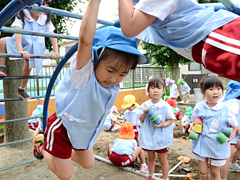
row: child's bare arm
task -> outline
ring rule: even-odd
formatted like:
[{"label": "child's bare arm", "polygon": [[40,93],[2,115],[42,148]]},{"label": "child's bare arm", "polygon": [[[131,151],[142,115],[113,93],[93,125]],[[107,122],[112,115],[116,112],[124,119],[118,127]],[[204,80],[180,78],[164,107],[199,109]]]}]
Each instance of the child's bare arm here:
[{"label": "child's bare arm", "polygon": [[[57,60],[59,55],[58,49],[57,38],[50,38],[53,48],[52,59]],[[52,33],[54,33],[53,31]]]},{"label": "child's bare arm", "polygon": [[147,115],[145,112],[146,111],[151,107],[146,106],[144,109],[143,113],[142,114],[139,118],[142,123],[143,123]]},{"label": "child's bare arm", "polygon": [[155,16],[152,16],[143,12],[142,12],[137,9],[135,9],[133,4],[132,0],[119,0],[119,16],[121,27],[122,30],[125,36],[129,37],[133,37],[137,35],[149,26],[156,18]]},{"label": "child's bare arm", "polygon": [[232,131],[230,136],[229,137],[228,142],[230,142],[234,137],[238,128],[239,127],[232,127]]},{"label": "child's bare arm", "polygon": [[92,45],[94,36],[96,29],[96,25],[97,21],[98,11],[101,0],[90,0],[88,4],[88,6],[83,17],[80,28],[78,50],[77,55],[76,70],[79,70],[86,65],[89,61],[92,55]]},{"label": "child's bare arm", "polygon": [[116,118],[115,123],[121,126],[121,124]]},{"label": "child's bare arm", "polygon": [[[22,42],[22,34],[15,34],[16,45],[18,53],[19,53],[23,55],[23,59],[28,60],[30,57],[30,55],[28,51],[23,51]],[[17,26],[14,28],[18,29],[22,29],[23,28]]]}]

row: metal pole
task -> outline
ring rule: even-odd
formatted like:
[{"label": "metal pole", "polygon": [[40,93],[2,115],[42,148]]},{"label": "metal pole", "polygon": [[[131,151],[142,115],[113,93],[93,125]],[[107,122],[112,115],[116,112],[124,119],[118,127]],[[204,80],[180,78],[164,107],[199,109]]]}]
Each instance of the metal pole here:
[{"label": "metal pole", "polygon": [[80,38],[72,36],[67,35],[52,33],[44,32],[32,31],[20,29],[18,29],[7,27],[2,27],[0,30],[1,31],[8,33],[24,34],[31,35],[42,36],[56,38],[64,39],[77,40]]}]

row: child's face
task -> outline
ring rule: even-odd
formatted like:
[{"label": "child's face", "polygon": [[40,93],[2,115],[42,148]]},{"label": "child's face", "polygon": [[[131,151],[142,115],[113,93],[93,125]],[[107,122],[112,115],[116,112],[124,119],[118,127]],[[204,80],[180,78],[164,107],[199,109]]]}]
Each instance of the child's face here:
[{"label": "child's face", "polygon": [[38,18],[42,13],[42,12],[31,10],[30,9],[30,13],[33,19],[35,20],[39,19]]},{"label": "child's face", "polygon": [[164,89],[161,83],[160,85],[159,83],[158,87],[152,86],[149,88],[149,94],[152,100],[157,100],[161,99],[162,94],[164,93]]},{"label": "child's face", "polygon": [[95,72],[97,79],[101,86],[105,87],[109,87],[115,85],[115,84],[119,84],[128,73],[130,69],[123,66],[119,69],[117,69],[115,68],[118,62],[119,61],[111,61],[111,63],[110,64],[107,60],[103,60],[101,61],[100,61],[95,70]]},{"label": "child's face", "polygon": [[134,104],[128,108],[127,109],[127,110],[132,111],[135,109],[135,105]]},{"label": "child's face", "polygon": [[211,102],[216,102],[217,104],[217,101],[221,98],[223,91],[221,88],[221,87],[214,86],[212,87],[211,87],[205,90],[204,94],[203,94],[207,99],[207,100]]}]

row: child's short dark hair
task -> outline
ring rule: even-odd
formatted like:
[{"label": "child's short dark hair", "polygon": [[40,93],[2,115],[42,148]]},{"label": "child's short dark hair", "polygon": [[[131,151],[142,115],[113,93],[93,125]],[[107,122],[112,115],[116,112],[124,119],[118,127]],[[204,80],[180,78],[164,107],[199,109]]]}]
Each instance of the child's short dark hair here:
[{"label": "child's short dark hair", "polygon": [[164,80],[162,79],[164,78],[153,76],[155,77],[153,77],[149,80],[147,89],[149,93],[150,86],[151,87],[159,87],[159,84],[161,84],[165,90],[166,86],[166,84]]},{"label": "child's short dark hair", "polygon": [[222,80],[218,77],[214,75],[212,76],[206,76],[201,79],[200,84],[200,88],[202,92],[204,92],[208,89],[214,86],[219,87],[223,90],[224,90],[223,85],[223,84]]},{"label": "child's short dark hair", "polygon": [[115,68],[118,69],[122,68],[123,66],[127,68],[128,69],[135,69],[137,67],[138,61],[138,55],[132,54],[117,50],[106,47],[105,48],[102,53],[101,55],[101,52],[102,48],[98,50],[98,54],[100,54],[100,56],[97,64],[102,60],[108,59],[112,60],[116,60],[118,61]]}]

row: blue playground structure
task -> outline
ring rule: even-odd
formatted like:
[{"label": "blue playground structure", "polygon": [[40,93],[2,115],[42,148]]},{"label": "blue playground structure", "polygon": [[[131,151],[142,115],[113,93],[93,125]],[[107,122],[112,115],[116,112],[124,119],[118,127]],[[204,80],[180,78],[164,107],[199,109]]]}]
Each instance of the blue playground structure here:
[{"label": "blue playground structure", "polygon": [[[3,26],[19,12],[24,9],[27,8],[34,10],[56,15],[60,16],[64,16],[78,19],[82,19],[82,16],[77,14],[72,13],[61,10],[48,7],[44,7],[35,5],[37,2],[40,6],[41,1],[37,0],[12,0],[0,11],[0,31],[11,33],[17,33],[24,34],[41,36],[50,37],[54,37],[66,39],[71,39],[78,40],[78,37],[69,36],[67,35],[38,32],[22,30],[6,27]],[[43,120],[44,122],[44,131],[46,127],[47,116],[49,101],[52,89],[54,85],[56,79],[61,70],[65,64],[73,54],[77,51],[78,43],[76,43],[66,54],[65,56],[59,57],[62,59],[52,75],[46,92],[44,104]],[[223,9],[230,11],[236,14],[240,15],[240,2],[234,3],[230,0],[218,0],[222,3],[202,4],[206,7],[213,7],[215,11]],[[119,21],[114,22],[110,22],[102,20],[98,20],[98,24],[99,23],[112,26],[120,27]],[[15,164],[11,166],[0,168],[0,171],[30,162],[31,162],[37,159],[26,161],[22,163]],[[23,57],[19,54],[0,54],[0,57]],[[12,122],[27,120],[30,118],[23,118],[25,119],[12,120],[4,121],[0,122],[0,125]],[[0,147],[13,144],[15,143],[19,143],[32,140],[32,138],[16,142],[8,143]],[[49,58],[49,56],[41,55],[31,55],[32,57],[36,56],[45,58]],[[4,113],[2,107],[0,109],[0,115]],[[7,77],[1,80],[9,79]]]}]

